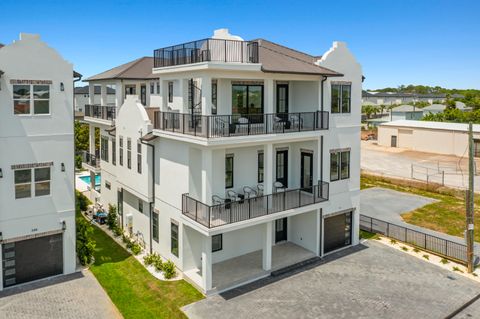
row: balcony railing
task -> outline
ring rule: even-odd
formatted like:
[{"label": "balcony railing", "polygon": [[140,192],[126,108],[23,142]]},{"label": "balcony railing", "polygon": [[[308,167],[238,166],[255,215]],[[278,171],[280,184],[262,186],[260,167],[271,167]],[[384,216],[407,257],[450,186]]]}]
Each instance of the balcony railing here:
[{"label": "balcony railing", "polygon": [[288,190],[267,195],[260,196],[231,201],[226,200],[224,204],[208,205],[197,200],[191,197],[187,194],[182,194],[182,213],[205,227],[212,228],[281,212],[322,202],[327,201],[329,197],[329,183],[320,181],[317,185],[307,188]]},{"label": "balcony railing", "polygon": [[85,105],[85,117],[89,117],[101,119],[106,120],[114,120],[116,116],[116,107],[114,106],[110,106],[92,105],[89,104]]},{"label": "balcony railing", "polygon": [[326,130],[329,126],[329,113],[325,111],[290,113],[255,114],[241,115],[202,115],[155,111],[154,128],[160,130],[208,138],[270,134],[278,134],[322,130]]},{"label": "balcony railing", "polygon": [[86,151],[84,151],[81,153],[82,159],[82,163],[84,163],[92,167],[96,168],[100,168],[100,160],[97,156]]},{"label": "balcony railing", "polygon": [[202,62],[212,61],[216,62],[247,63],[258,63],[258,42],[253,42],[232,40],[216,39],[205,39],[154,50],[154,68],[161,67],[180,65]]}]

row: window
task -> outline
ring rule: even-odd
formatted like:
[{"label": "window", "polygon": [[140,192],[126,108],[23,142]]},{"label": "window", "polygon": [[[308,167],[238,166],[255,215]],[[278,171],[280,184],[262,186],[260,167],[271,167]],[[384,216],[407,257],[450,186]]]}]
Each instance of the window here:
[{"label": "window", "polygon": [[143,201],[140,199],[138,199],[138,209],[140,213],[143,213]]},{"label": "window", "polygon": [[217,82],[215,81],[213,82],[212,83],[212,97],[211,95],[212,103],[212,114],[217,114]]},{"label": "window", "polygon": [[258,165],[257,170],[257,179],[258,183],[263,183],[264,181],[264,153],[262,152],[258,152],[257,157],[257,161]]},{"label": "window", "polygon": [[107,181],[105,181],[105,188],[110,190],[111,188],[111,183]]},{"label": "window", "polygon": [[263,85],[232,85],[232,114],[263,114],[264,109],[263,102]]},{"label": "window", "polygon": [[108,143],[109,139],[107,137],[103,136],[101,136],[101,151],[100,156],[101,154],[101,160],[107,162],[108,162]]},{"label": "window", "polygon": [[351,84],[332,84],[331,89],[331,113],[350,113],[351,101]]},{"label": "window", "polygon": [[480,157],[480,140],[476,139],[474,139],[474,157]]},{"label": "window", "polygon": [[222,234],[219,234],[212,236],[212,252],[214,252],[219,251],[223,249],[223,238]]},{"label": "window", "polygon": [[123,138],[121,135],[119,138],[119,163],[122,167],[123,165],[123,153],[124,155],[123,148]]},{"label": "window", "polygon": [[140,175],[142,172],[142,146],[140,142],[137,142],[137,171]]},{"label": "window", "polygon": [[[43,168],[34,168],[32,173],[32,169],[25,169],[15,170],[14,176],[15,188],[15,197],[16,199],[32,197],[32,186],[34,190],[34,196],[36,197],[50,195],[50,167],[45,167]],[[32,174],[34,178],[33,186],[32,184]]]},{"label": "window", "polygon": [[158,219],[158,214],[157,212],[153,212],[152,215],[152,237],[157,243],[159,240],[159,236]]},{"label": "window", "polygon": [[160,82],[156,82],[156,90],[157,94],[160,94]]},{"label": "window", "polygon": [[131,139],[129,138],[127,138],[127,168],[130,169],[131,169]]},{"label": "window", "polygon": [[50,85],[31,85],[29,84],[25,85],[13,85],[13,94],[14,110],[14,114],[24,115],[28,115],[32,114],[32,110],[34,115],[49,114],[50,112],[49,107],[50,89]]},{"label": "window", "polygon": [[171,224],[171,253],[177,257],[179,256],[178,253],[178,224],[172,221]]},{"label": "window", "polygon": [[154,94],[154,90],[155,86],[154,88],[154,82],[150,82],[150,94]]},{"label": "window", "polygon": [[114,137],[111,141],[112,143],[112,164],[115,165],[116,165],[116,141]]},{"label": "window", "polygon": [[228,154],[230,155],[226,155],[225,166],[225,182],[226,188],[233,188],[234,182],[233,178],[235,177],[233,175],[234,171],[234,159],[233,154]]},{"label": "window", "polygon": [[173,102],[173,82],[168,82],[168,102],[171,103]]},{"label": "window", "polygon": [[344,151],[337,151],[331,152],[330,157],[330,181],[334,181],[346,179],[350,178],[350,150]]}]

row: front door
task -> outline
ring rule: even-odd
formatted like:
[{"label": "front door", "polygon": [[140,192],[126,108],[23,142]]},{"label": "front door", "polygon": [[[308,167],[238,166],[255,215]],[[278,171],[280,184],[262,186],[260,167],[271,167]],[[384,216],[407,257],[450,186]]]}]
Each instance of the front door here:
[{"label": "front door", "polygon": [[141,85],[141,102],[145,107],[146,105],[146,85]]},{"label": "front door", "polygon": [[288,150],[280,150],[282,151],[277,151],[276,156],[276,181],[280,182],[286,189],[288,186]]},{"label": "front door", "polygon": [[391,147],[397,147],[397,136],[393,135],[391,137]]},{"label": "front door", "polygon": [[286,217],[284,218],[275,220],[275,243],[276,243],[288,240],[287,239],[287,219]]},{"label": "front door", "polygon": [[313,177],[313,154],[308,152],[301,152],[301,179],[300,184],[302,189],[305,191],[312,193]]}]

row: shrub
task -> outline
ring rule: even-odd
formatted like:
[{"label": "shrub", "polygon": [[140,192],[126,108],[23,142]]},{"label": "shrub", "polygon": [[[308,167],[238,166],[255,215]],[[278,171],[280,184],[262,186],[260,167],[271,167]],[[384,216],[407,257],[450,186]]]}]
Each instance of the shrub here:
[{"label": "shrub", "polygon": [[86,265],[90,264],[93,260],[93,254],[95,249],[96,243],[91,237],[93,231],[93,227],[82,217],[78,217],[76,224],[76,249],[79,260],[82,265]]},{"label": "shrub", "polygon": [[447,259],[443,258],[440,260],[440,263],[444,264],[448,264],[449,262]]},{"label": "shrub", "polygon": [[140,254],[142,250],[142,247],[137,243],[132,243],[131,247],[130,248],[133,254],[136,255]]},{"label": "shrub", "polygon": [[176,271],[174,263],[171,261],[169,260],[163,264],[163,272],[164,276],[166,279],[170,279],[176,276]]},{"label": "shrub", "polygon": [[402,246],[401,249],[404,251],[408,251],[408,248],[406,246]]},{"label": "shrub", "polygon": [[117,213],[116,206],[114,205],[109,204],[108,212],[107,217],[106,223],[109,229],[113,230],[114,229],[117,227],[118,227],[117,217]]},{"label": "shrub", "polygon": [[161,259],[160,257],[154,261],[153,266],[154,266],[156,271],[163,271],[163,268],[164,264]]},{"label": "shrub", "polygon": [[453,271],[457,271],[458,272],[463,273],[463,272],[459,267],[455,266],[453,266],[452,269]]},{"label": "shrub", "polygon": [[77,169],[81,169],[82,167],[82,156],[80,155],[76,155],[75,158],[75,166]]},{"label": "shrub", "polygon": [[471,274],[476,277],[478,277],[478,275],[474,272]]},{"label": "shrub", "polygon": [[77,190],[76,191],[76,204],[81,211],[86,211],[88,207],[88,205],[91,205],[91,202],[87,197]]},{"label": "shrub", "polygon": [[419,253],[420,251],[421,250],[415,247],[413,250],[415,253]]},{"label": "shrub", "polygon": [[395,239],[391,239],[390,242],[393,246],[394,245],[398,243],[397,242]]},{"label": "shrub", "polygon": [[144,255],[143,261],[144,259],[144,264],[147,266],[154,265],[155,262],[159,260],[161,261],[161,259],[159,255],[155,253],[151,253],[153,254],[149,254],[145,256]]},{"label": "shrub", "polygon": [[429,255],[428,254],[424,254],[422,257],[428,260],[429,260]]},{"label": "shrub", "polygon": [[117,237],[121,236],[123,233],[122,229],[118,226],[118,225],[114,227],[112,231],[114,236]]}]

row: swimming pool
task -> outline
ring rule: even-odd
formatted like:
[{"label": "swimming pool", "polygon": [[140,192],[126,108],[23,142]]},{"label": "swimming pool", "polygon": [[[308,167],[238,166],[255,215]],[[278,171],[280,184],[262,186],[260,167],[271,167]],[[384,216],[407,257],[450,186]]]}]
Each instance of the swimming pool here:
[{"label": "swimming pool", "polygon": [[[89,185],[91,184],[91,179],[90,175],[85,175],[87,176],[80,176],[79,179],[80,179]],[[101,176],[99,175],[95,175],[95,186],[100,186],[101,184]]]}]

